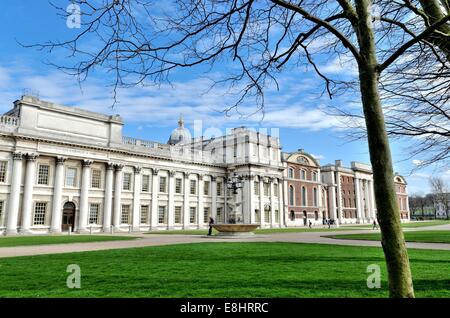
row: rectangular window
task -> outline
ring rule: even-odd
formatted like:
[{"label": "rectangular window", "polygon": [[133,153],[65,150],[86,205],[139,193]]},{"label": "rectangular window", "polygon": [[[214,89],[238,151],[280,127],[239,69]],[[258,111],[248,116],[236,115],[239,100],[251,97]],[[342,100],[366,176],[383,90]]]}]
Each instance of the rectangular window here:
[{"label": "rectangular window", "polygon": [[279,223],[280,219],[280,215],[279,210],[275,210],[275,222],[278,223]]},{"label": "rectangular window", "polygon": [[150,184],[150,176],[148,175],[142,175],[142,186],[141,191],[144,192],[149,192]]},{"label": "rectangular window", "polygon": [[100,205],[97,203],[91,203],[89,209],[89,224],[100,224],[98,223],[99,219],[99,213]]},{"label": "rectangular window", "polygon": [[196,193],[196,184],[197,186],[196,180],[190,180],[190,193],[191,195],[195,195]]},{"label": "rectangular window", "polygon": [[130,218],[130,205],[122,205],[121,214],[121,223],[124,224],[129,224]]},{"label": "rectangular window", "polygon": [[216,216],[217,220],[216,220],[217,222],[216,223],[224,222],[223,221],[223,213],[222,213],[223,211],[222,207],[217,207],[217,208],[216,212],[217,210]]},{"label": "rectangular window", "polygon": [[158,222],[159,224],[163,224],[167,223],[166,218],[166,207],[164,206],[159,206],[158,209]]},{"label": "rectangular window", "polygon": [[217,196],[221,196],[222,194],[222,182],[217,182]]},{"label": "rectangular window", "polygon": [[264,220],[265,218],[265,223],[270,223],[270,213],[271,213],[269,209],[265,209],[265,213]]},{"label": "rectangular window", "polygon": [[180,178],[176,178],[175,181],[175,193],[180,194],[182,193],[182,179]]},{"label": "rectangular window", "polygon": [[91,172],[91,188],[101,189],[101,170],[97,169],[92,169]]},{"label": "rectangular window", "polygon": [[166,177],[162,177],[162,176],[160,177],[159,192],[161,192],[165,193],[166,191]]},{"label": "rectangular window", "polygon": [[67,168],[66,173],[66,186],[69,187],[76,187],[76,181],[77,169],[75,168]]},{"label": "rectangular window", "polygon": [[36,202],[35,205],[33,223],[33,225],[45,225],[46,212],[47,208],[47,202]]},{"label": "rectangular window", "polygon": [[180,206],[175,206],[175,217],[174,222],[177,224],[181,224],[182,222],[182,207]]},{"label": "rectangular window", "polygon": [[4,201],[0,201],[0,225],[3,225],[2,219],[4,212],[3,214],[4,206]]},{"label": "rectangular window", "polygon": [[205,207],[204,210],[204,218],[203,222],[206,223],[210,222],[209,221],[210,216],[211,218],[210,209],[209,207]]},{"label": "rectangular window", "polygon": [[274,185],[274,196],[277,197],[278,197],[278,185],[276,182]]},{"label": "rectangular window", "polygon": [[260,190],[259,186],[259,184],[260,186],[259,181],[254,181],[254,193],[255,195],[259,195]]},{"label": "rectangular window", "polygon": [[0,164],[0,183],[5,183],[6,181],[7,162],[5,161],[1,161]]},{"label": "rectangular window", "polygon": [[149,206],[147,205],[141,205],[140,212],[140,222],[143,224],[147,224],[148,222],[148,218]]},{"label": "rectangular window", "polygon": [[39,165],[38,174],[38,182],[36,182],[40,185],[48,185],[49,183],[49,169],[50,169],[49,165]]},{"label": "rectangular window", "polygon": [[121,189],[126,190],[131,190],[131,173],[124,173],[123,176],[123,188]]},{"label": "rectangular window", "polygon": [[263,186],[264,192],[264,196],[269,196],[270,194],[270,184],[268,183],[264,183]]},{"label": "rectangular window", "polygon": [[190,214],[189,216],[190,220],[190,224],[195,224],[196,222],[196,207],[190,207]]},{"label": "rectangular window", "polygon": [[204,181],[204,195],[208,196],[210,192],[210,181]]}]

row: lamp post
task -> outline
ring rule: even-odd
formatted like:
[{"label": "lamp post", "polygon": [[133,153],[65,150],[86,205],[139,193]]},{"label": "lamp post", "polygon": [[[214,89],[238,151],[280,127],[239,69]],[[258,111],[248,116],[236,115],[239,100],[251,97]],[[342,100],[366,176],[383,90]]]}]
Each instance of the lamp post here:
[{"label": "lamp post", "polygon": [[232,176],[227,179],[227,187],[228,189],[233,191],[234,199],[233,211],[228,219],[228,223],[232,223],[241,222],[242,220],[242,215],[238,212],[238,208],[237,197],[238,192],[237,190],[242,188],[243,186],[242,179],[243,178],[235,173]]}]

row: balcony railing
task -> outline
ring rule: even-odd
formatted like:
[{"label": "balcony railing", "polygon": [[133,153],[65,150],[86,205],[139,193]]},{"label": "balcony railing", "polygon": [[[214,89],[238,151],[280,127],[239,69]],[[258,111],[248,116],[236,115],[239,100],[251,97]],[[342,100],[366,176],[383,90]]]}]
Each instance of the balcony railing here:
[{"label": "balcony railing", "polygon": [[17,126],[19,125],[19,119],[18,117],[6,116],[0,116],[0,125]]}]

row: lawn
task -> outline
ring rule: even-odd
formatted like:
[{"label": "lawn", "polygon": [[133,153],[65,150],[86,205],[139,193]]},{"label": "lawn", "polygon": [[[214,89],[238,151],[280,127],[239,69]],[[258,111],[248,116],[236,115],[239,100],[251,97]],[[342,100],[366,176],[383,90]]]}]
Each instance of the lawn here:
[{"label": "lawn", "polygon": [[[439,231],[414,231],[404,232],[405,240],[409,242],[415,242],[438,243],[450,243],[450,231]],[[330,237],[338,239],[347,239],[364,240],[368,240],[381,241],[381,233],[369,233],[367,234],[341,234],[329,236]]]},{"label": "lawn", "polygon": [[[308,227],[288,228],[276,228],[258,229],[253,232],[256,234],[266,234],[281,233],[304,232],[326,232],[343,231],[356,230],[359,228],[344,227],[334,228],[328,229],[327,227],[317,226],[310,229]],[[206,235],[209,229],[202,229],[198,230],[194,229],[195,230],[180,230],[158,231],[148,232],[145,234],[151,234],[172,235],[178,234],[187,235]],[[219,233],[213,229],[213,235]]]},{"label": "lawn", "polygon": [[[234,243],[201,243],[102,251],[9,258],[0,259],[0,296],[13,297],[384,297],[388,295],[383,253],[380,248],[287,243]],[[417,297],[450,297],[450,253],[446,251],[409,250]],[[382,276],[381,289],[368,289],[366,283],[368,275],[366,269],[369,264],[380,264]],[[78,264],[81,269],[81,289],[67,289],[66,282],[68,275],[65,270],[69,264]]]},{"label": "lawn", "polygon": [[[401,223],[402,228],[415,228],[433,226],[443,225],[450,224],[450,220],[436,220],[434,221],[413,221],[405,223]],[[348,226],[350,227],[367,228],[372,228],[372,224],[352,224],[350,225],[345,225],[341,227],[344,227]]]},{"label": "lawn", "polygon": [[59,235],[47,235],[45,236],[22,236],[4,237],[0,237],[0,247],[24,246],[35,245],[58,244],[74,243],[97,242],[106,241],[129,240],[136,239],[136,237],[118,236],[87,235],[65,235],[67,236]]}]

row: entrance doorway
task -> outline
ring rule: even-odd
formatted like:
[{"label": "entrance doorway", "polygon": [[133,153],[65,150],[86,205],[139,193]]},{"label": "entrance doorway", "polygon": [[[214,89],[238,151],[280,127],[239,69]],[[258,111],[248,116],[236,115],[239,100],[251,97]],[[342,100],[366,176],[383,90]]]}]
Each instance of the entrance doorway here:
[{"label": "entrance doorway", "polygon": [[69,231],[69,229],[72,233],[74,231],[75,217],[75,204],[72,202],[68,202],[64,204],[63,208],[62,227],[62,231]]}]

